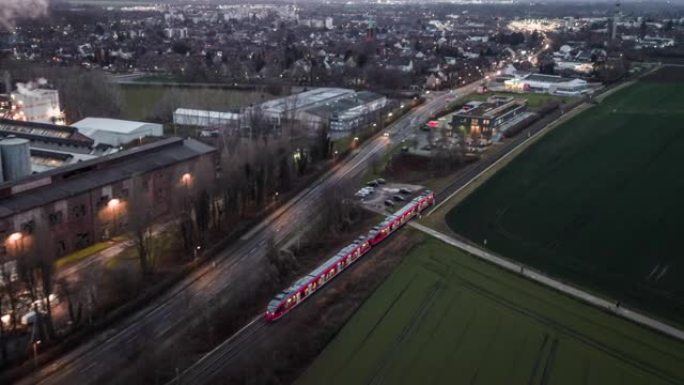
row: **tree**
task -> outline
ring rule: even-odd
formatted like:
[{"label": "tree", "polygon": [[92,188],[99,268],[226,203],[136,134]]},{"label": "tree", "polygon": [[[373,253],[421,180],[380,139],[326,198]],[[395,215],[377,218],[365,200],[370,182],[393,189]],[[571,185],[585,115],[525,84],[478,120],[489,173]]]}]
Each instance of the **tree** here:
[{"label": "tree", "polygon": [[128,229],[132,236],[139,260],[141,272],[143,276],[151,274],[154,269],[154,256],[152,248],[152,236],[151,227],[153,223],[152,203],[149,192],[144,191],[142,177],[136,177],[132,179],[132,184],[127,202],[127,209]]},{"label": "tree", "polygon": [[15,331],[17,325],[16,320],[18,300],[18,288],[16,280],[17,274],[17,261],[20,256],[20,247],[18,242],[13,242],[14,243],[9,245],[8,250],[10,252],[13,259],[10,260],[3,255],[0,259],[0,272],[2,284],[2,291],[9,301],[11,316],[12,331]]},{"label": "tree", "polygon": [[60,68],[51,67],[36,70],[35,76],[43,76],[53,83],[60,93],[60,100],[68,122],[73,122],[89,116],[102,116],[115,117],[120,116],[125,104],[120,90],[118,86],[110,82],[104,73],[99,71],[85,71],[75,68]]},{"label": "tree", "polygon": [[49,227],[43,217],[39,218],[34,229],[32,250],[33,250],[32,262],[34,271],[41,290],[42,300],[45,305],[45,324],[47,337],[53,339],[55,336],[52,317],[52,306],[50,297],[54,289],[54,263],[56,258],[55,249],[55,241],[53,231]]}]

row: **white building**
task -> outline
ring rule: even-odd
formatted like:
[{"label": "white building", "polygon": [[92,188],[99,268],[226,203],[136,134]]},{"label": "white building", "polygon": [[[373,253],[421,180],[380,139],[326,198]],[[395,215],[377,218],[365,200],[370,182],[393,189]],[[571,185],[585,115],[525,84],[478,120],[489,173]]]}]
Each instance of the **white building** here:
[{"label": "white building", "polygon": [[504,82],[505,90],[513,92],[532,92],[553,94],[557,95],[578,96],[592,93],[593,91],[585,80],[579,79],[564,78],[560,76],[536,74],[529,74],[522,76],[517,76]]},{"label": "white building", "polygon": [[332,102],[306,109],[303,113],[307,122],[317,122],[321,124],[327,123],[331,131],[348,131],[367,123],[373,118],[375,113],[387,106],[388,101],[386,97],[381,95],[366,91],[362,91],[338,99]]},{"label": "white building", "polygon": [[221,127],[225,127],[237,124],[241,118],[241,114],[237,113],[213,111],[179,108],[173,112],[173,123],[179,125],[183,125],[212,128]]},{"label": "white building", "polygon": [[160,124],[130,121],[105,118],[92,118],[88,117],[71,125],[78,128],[80,133],[92,139],[97,143],[105,144],[113,146],[118,146],[150,136],[163,136],[163,126]]},{"label": "white building", "polygon": [[573,61],[555,60],[556,68],[557,71],[567,70],[579,73],[588,74],[592,73],[594,69],[594,64],[590,62],[581,62]]},{"label": "white building", "polygon": [[283,119],[293,119],[297,120],[302,119],[300,115],[304,110],[335,101],[340,98],[354,94],[356,92],[350,89],[334,88],[318,88],[292,95],[282,98],[267,101],[252,108],[260,113],[268,120],[278,123]]},{"label": "white building", "polygon": [[64,115],[60,109],[59,94],[57,90],[40,88],[48,83],[43,79],[39,79],[39,82],[23,83],[17,83],[17,91],[11,93],[11,97],[13,104],[18,108],[13,119],[42,123],[64,123]]}]

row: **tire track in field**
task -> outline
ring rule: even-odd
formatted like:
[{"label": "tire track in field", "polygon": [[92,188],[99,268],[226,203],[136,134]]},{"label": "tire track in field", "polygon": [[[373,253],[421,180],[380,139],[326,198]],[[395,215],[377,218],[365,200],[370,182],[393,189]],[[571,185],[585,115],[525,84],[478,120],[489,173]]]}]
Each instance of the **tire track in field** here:
[{"label": "tire track in field", "polygon": [[[478,314],[477,309],[475,309],[471,314],[470,318],[469,318],[458,336],[454,340],[455,342],[459,341],[463,341],[464,336],[466,335]],[[441,384],[442,382],[439,381],[440,377],[438,376],[434,376],[431,385]],[[443,355],[441,362],[446,363],[447,359],[447,355]],[[452,352],[451,356],[454,356],[456,352]]]},{"label": "tire track in field", "polygon": [[[533,292],[522,290],[515,285],[508,284],[500,280],[496,277],[490,274],[482,272],[465,264],[453,261],[458,265],[464,269],[469,271],[490,281],[496,282],[500,285],[507,288],[512,292],[517,291],[535,300],[556,308],[558,304],[538,296]],[[634,343],[647,346],[651,349],[671,358],[680,361],[684,360],[684,356],[675,355],[668,351],[664,351],[656,345],[647,344],[642,340],[634,340],[631,335],[614,329],[609,330],[622,338],[629,340],[633,340]],[[466,278],[461,276],[454,277],[460,282],[468,284],[466,286],[489,293],[488,298],[497,298],[497,303],[508,303],[508,301],[501,300],[498,295],[486,290],[475,284],[475,280]],[[552,325],[558,325],[558,328],[565,330],[572,331],[577,335],[585,337],[581,341],[586,342],[595,340],[583,334],[548,317],[540,316],[548,321],[543,324]],[[574,316],[591,325],[601,329],[608,329],[605,325],[588,318],[583,317],[581,313],[572,313]],[[594,346],[593,342],[588,345],[598,348],[602,351],[609,352],[616,352],[616,350],[596,341]],[[523,310],[523,314],[532,313],[531,311],[521,307],[510,304],[505,306],[515,309],[519,308]],[[625,356],[618,352],[619,359],[623,359]],[[606,347],[601,349],[598,345]],[[678,383],[684,383],[684,381],[679,381]],[[630,360],[639,361],[630,358]],[[643,365],[650,366],[648,364]]]},{"label": "tire track in field", "polygon": [[407,282],[399,293],[392,301],[382,314],[377,320],[372,327],[366,334],[363,339],[359,342],[356,348],[348,355],[343,364],[338,367],[342,368],[346,368],[350,361],[357,356],[358,352],[362,349],[365,343],[368,339],[375,331],[378,327],[385,319],[389,313],[413,283],[417,277],[417,273],[414,273],[410,280]]},{"label": "tire track in field", "polygon": [[534,365],[532,371],[528,380],[528,385],[533,385],[540,363],[543,357],[543,354],[549,338],[549,334],[545,332],[544,338],[541,344],[537,353]]},{"label": "tire track in field", "polygon": [[422,301],[420,306],[415,310],[410,320],[406,324],[399,335],[395,338],[392,344],[387,347],[390,353],[383,355],[381,360],[372,378],[366,384],[372,385],[381,384],[390,365],[394,361],[394,357],[402,351],[398,347],[411,335],[412,335],[419,326],[438,296],[444,291],[445,286],[441,280],[437,280],[430,288],[427,294]]},{"label": "tire track in field", "polygon": [[625,354],[574,329],[564,325],[550,318],[508,301],[501,299],[501,297],[464,279],[459,278],[464,286],[494,302],[532,319],[548,327],[552,328],[605,353],[610,356],[633,366],[666,382],[676,385],[682,385],[682,379],[676,378],[669,374],[655,368],[651,365],[640,360],[626,355]]},{"label": "tire track in field", "polygon": [[554,362],[556,353],[558,346],[558,339],[554,338],[552,342],[549,354],[547,355],[547,359],[543,370],[542,377],[540,385],[547,385],[550,377]]}]

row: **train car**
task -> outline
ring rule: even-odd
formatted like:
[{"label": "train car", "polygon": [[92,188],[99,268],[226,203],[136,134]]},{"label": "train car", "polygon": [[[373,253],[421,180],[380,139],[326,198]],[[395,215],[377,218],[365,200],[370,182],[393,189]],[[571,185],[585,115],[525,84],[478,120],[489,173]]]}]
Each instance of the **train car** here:
[{"label": "train car", "polygon": [[269,321],[276,320],[295,307],[336,276],[350,265],[368,252],[374,246],[381,242],[395,231],[435,202],[435,196],[433,192],[428,190],[417,197],[372,229],[366,236],[362,236],[351,244],[344,248],[309,274],[295,282],[292,286],[280,293],[268,304],[265,318]]},{"label": "train car", "polygon": [[265,318],[270,321],[274,321],[296,306],[354,262],[368,252],[372,248],[366,237],[361,237],[351,244],[342,249],[336,254],[309,274],[295,282],[291,287],[280,293],[269,303],[266,311]]},{"label": "train car", "polygon": [[418,215],[427,207],[435,203],[435,193],[429,190],[424,192],[390,216],[380,224],[374,227],[369,233],[368,237],[372,246],[379,244],[393,232],[414,217]]}]

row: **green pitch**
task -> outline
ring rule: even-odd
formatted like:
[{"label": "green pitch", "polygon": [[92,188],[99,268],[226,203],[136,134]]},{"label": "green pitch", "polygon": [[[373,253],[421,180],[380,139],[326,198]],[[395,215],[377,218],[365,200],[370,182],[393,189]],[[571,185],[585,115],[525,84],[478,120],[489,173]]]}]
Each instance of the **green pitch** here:
[{"label": "green pitch", "polygon": [[684,256],[682,252],[684,219],[684,69],[667,68],[652,76],[624,89],[559,127],[528,149],[447,215],[445,220],[454,231],[480,244],[486,240],[488,248],[507,257],[514,258],[552,274],[684,326]]},{"label": "green pitch", "polygon": [[677,342],[573,300],[556,292],[477,260],[439,241],[429,240],[412,250],[397,269],[359,310],[298,381],[297,385],[332,384],[502,384],[547,385],[684,384],[684,343]]}]

